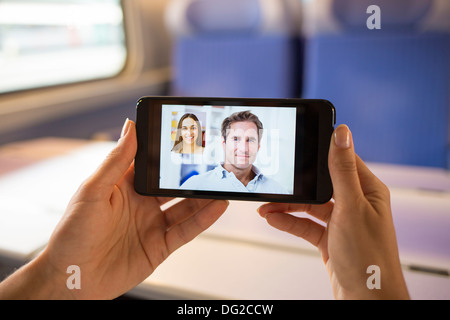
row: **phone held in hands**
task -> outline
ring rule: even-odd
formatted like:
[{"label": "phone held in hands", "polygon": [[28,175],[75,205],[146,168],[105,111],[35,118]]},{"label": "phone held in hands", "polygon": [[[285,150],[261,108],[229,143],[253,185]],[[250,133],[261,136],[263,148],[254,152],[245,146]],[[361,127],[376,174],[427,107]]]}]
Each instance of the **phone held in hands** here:
[{"label": "phone held in hands", "polygon": [[335,107],[327,100],[235,98],[180,97],[142,97],[137,104],[136,126],[137,130],[138,148],[135,160],[135,190],[141,195],[195,198],[207,198],[272,202],[318,203],[328,202],[332,195],[332,187],[328,169],[328,155],[329,145],[335,122]]}]

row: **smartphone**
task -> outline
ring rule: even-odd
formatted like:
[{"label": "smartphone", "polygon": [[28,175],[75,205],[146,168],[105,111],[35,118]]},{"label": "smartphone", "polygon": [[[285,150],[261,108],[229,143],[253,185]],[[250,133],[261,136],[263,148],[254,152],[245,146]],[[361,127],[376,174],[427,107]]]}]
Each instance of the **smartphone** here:
[{"label": "smartphone", "polygon": [[136,111],[136,122],[138,146],[135,162],[135,189],[140,195],[194,198],[206,198],[271,202],[315,203],[326,203],[332,197],[332,186],[328,168],[328,149],[335,122],[335,107],[327,100],[289,99],[233,98],[151,96],[139,99]]}]

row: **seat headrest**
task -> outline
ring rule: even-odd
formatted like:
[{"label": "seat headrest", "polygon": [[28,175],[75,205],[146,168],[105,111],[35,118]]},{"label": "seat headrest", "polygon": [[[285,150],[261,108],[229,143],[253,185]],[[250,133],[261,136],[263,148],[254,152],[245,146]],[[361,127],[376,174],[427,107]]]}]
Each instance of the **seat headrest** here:
[{"label": "seat headrest", "polygon": [[195,32],[209,33],[226,32],[252,32],[257,30],[260,24],[261,18],[261,10],[259,0],[196,0],[191,2],[186,11],[186,17],[187,21],[191,26]]},{"label": "seat headrest", "polygon": [[206,34],[221,34],[266,33],[298,31],[298,21],[301,17],[301,4],[299,0],[291,1],[293,0],[171,0],[166,11],[166,24],[172,33],[179,35]]},{"label": "seat headrest", "polygon": [[371,5],[376,5],[380,7],[382,25],[382,29],[409,29],[414,28],[421,22],[423,18],[429,11],[432,5],[433,0],[334,0],[332,9],[335,16],[342,27],[350,29],[359,28],[366,26],[366,21],[368,17],[365,10]]},{"label": "seat headrest", "polygon": [[348,32],[364,32],[368,31],[366,23],[370,15],[367,11],[367,8],[372,5],[376,5],[380,8],[381,24],[381,30],[375,30],[381,32],[399,31],[408,33],[428,31],[450,32],[450,0],[315,0],[313,1],[304,1],[302,13],[303,17],[302,33],[307,36],[318,34],[328,34]]}]

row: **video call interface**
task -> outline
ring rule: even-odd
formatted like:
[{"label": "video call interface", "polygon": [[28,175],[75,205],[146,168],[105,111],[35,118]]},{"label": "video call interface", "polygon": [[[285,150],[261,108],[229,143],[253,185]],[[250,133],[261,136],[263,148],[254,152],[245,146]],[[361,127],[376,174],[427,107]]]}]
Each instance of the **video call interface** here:
[{"label": "video call interface", "polygon": [[294,190],[294,176],[296,124],[296,108],[291,107],[186,105],[163,104],[161,111],[160,176],[159,187],[163,189],[177,189],[228,192],[246,192],[293,195]]}]

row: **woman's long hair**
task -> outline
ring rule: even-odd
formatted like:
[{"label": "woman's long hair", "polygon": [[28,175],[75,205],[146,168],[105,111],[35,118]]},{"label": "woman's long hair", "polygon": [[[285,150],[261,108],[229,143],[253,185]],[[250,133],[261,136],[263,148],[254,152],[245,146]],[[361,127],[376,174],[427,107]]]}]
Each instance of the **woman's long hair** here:
[{"label": "woman's long hair", "polygon": [[202,130],[200,122],[195,114],[189,113],[185,113],[180,119],[177,126],[177,131],[174,145],[171,151],[177,152],[181,152],[183,139],[181,135],[181,130],[183,121],[187,118],[190,118],[194,120],[198,128],[198,136],[195,142],[198,146],[203,146],[203,137]]}]

